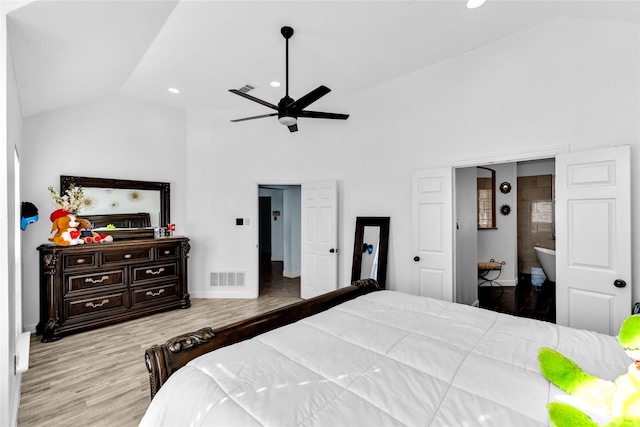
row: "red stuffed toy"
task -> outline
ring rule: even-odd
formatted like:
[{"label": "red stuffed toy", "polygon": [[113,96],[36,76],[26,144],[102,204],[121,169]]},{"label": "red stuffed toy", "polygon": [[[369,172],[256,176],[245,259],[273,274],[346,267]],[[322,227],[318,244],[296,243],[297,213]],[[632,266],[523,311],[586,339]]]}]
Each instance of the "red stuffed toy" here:
[{"label": "red stuffed toy", "polygon": [[95,243],[112,242],[114,237],[105,233],[98,233],[91,230],[92,226],[91,222],[85,219],[76,219],[79,223],[79,228],[81,232],[81,239],[83,239],[85,243]]},{"label": "red stuffed toy", "polygon": [[64,209],[58,209],[51,214],[50,218],[52,222],[52,227],[51,232],[56,231],[55,235],[47,240],[49,240],[59,246],[65,246],[83,244],[84,242],[80,237],[80,231],[77,227],[81,224],[77,220],[75,215]]}]

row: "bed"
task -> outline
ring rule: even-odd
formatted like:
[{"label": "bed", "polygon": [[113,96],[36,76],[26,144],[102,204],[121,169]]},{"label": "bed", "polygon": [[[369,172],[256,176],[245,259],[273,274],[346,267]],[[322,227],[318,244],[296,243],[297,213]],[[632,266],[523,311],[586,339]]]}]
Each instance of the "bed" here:
[{"label": "bed", "polygon": [[375,281],[368,279],[326,295],[218,330],[205,329],[178,337],[147,350],[146,359],[150,375],[152,400],[140,426],[186,425],[263,426],[319,425],[324,426],[424,425],[433,426],[549,426],[546,403],[567,397],[539,373],[537,354],[539,347],[547,346],[558,350],[595,375],[612,380],[626,371],[630,361],[614,337],[490,311],[480,308],[386,290],[378,290]]}]

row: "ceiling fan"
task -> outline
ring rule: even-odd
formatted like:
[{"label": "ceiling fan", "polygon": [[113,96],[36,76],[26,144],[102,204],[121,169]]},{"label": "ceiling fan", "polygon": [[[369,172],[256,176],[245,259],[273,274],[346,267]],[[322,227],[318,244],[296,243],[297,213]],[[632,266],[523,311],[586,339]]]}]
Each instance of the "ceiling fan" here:
[{"label": "ceiling fan", "polygon": [[277,111],[278,112],[232,120],[230,122],[236,122],[274,116],[278,115],[278,121],[289,128],[290,132],[298,132],[297,119],[300,117],[333,119],[346,120],[350,115],[344,114],[322,112],[303,110],[308,106],[331,91],[328,87],[322,85],[296,100],[289,97],[288,86],[289,77],[288,74],[288,43],[294,32],[293,28],[287,26],[281,27],[281,33],[286,41],[286,91],[285,95],[279,102],[277,106],[236,89],[228,90],[233,93],[258,103]]}]

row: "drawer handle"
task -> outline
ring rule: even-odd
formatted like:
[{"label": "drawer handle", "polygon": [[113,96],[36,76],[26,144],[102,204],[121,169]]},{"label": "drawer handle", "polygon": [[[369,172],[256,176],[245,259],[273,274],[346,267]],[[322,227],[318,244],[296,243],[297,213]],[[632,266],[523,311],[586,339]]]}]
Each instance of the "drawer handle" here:
[{"label": "drawer handle", "polygon": [[101,303],[97,304],[93,303],[95,302],[90,302],[85,304],[86,307],[97,308],[109,303],[109,299],[103,299]]},{"label": "drawer handle", "polygon": [[128,259],[132,257],[132,255],[130,254],[125,254],[124,257],[126,259]]},{"label": "drawer handle", "polygon": [[155,293],[151,291],[146,292],[147,297],[148,296],[152,296],[153,297],[158,296],[165,292],[165,290],[164,289],[160,289],[157,293]]},{"label": "drawer handle", "polygon": [[160,274],[166,270],[164,268],[160,268],[156,271],[154,271],[150,269],[145,272],[147,274],[156,275]]},{"label": "drawer handle", "polygon": [[171,253],[171,251],[169,250],[165,250],[164,253],[164,255],[170,255]]},{"label": "drawer handle", "polygon": [[106,276],[102,276],[100,279],[86,278],[85,281],[87,283],[92,283],[96,284],[97,283],[101,283],[110,278],[109,277],[108,275],[104,275]]},{"label": "drawer handle", "polygon": [[86,262],[86,260],[84,259],[79,259],[75,262],[77,262],[77,264],[82,264]]}]

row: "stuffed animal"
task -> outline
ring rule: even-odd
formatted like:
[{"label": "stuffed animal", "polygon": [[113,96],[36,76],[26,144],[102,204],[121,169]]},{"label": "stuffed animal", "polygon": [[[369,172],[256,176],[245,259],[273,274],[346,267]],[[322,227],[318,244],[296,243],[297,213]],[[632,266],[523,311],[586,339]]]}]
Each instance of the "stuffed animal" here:
[{"label": "stuffed animal", "polygon": [[92,225],[89,220],[77,218],[79,225],[80,233],[80,238],[86,243],[95,243],[112,242],[114,237],[105,233],[98,233],[92,230]]},{"label": "stuffed animal", "polygon": [[[618,377],[614,382],[601,379],[584,371],[575,363],[561,354],[549,348],[540,348],[538,356],[542,374],[551,382],[564,391],[577,398],[588,407],[593,409],[595,414],[603,414],[609,421],[607,427],[640,427],[640,315],[629,316],[623,323],[618,336],[619,343],[633,360],[626,373]],[[584,426],[595,427],[599,425],[593,419],[577,408],[566,403],[552,402],[548,406],[551,423],[556,427],[580,427]]]},{"label": "stuffed animal", "polygon": [[52,222],[52,227],[51,232],[57,231],[52,238],[47,239],[59,246],[65,246],[83,244],[84,242],[80,237],[80,232],[77,227],[80,225],[76,218],[76,216],[64,209],[58,209],[51,214],[50,218]]}]

